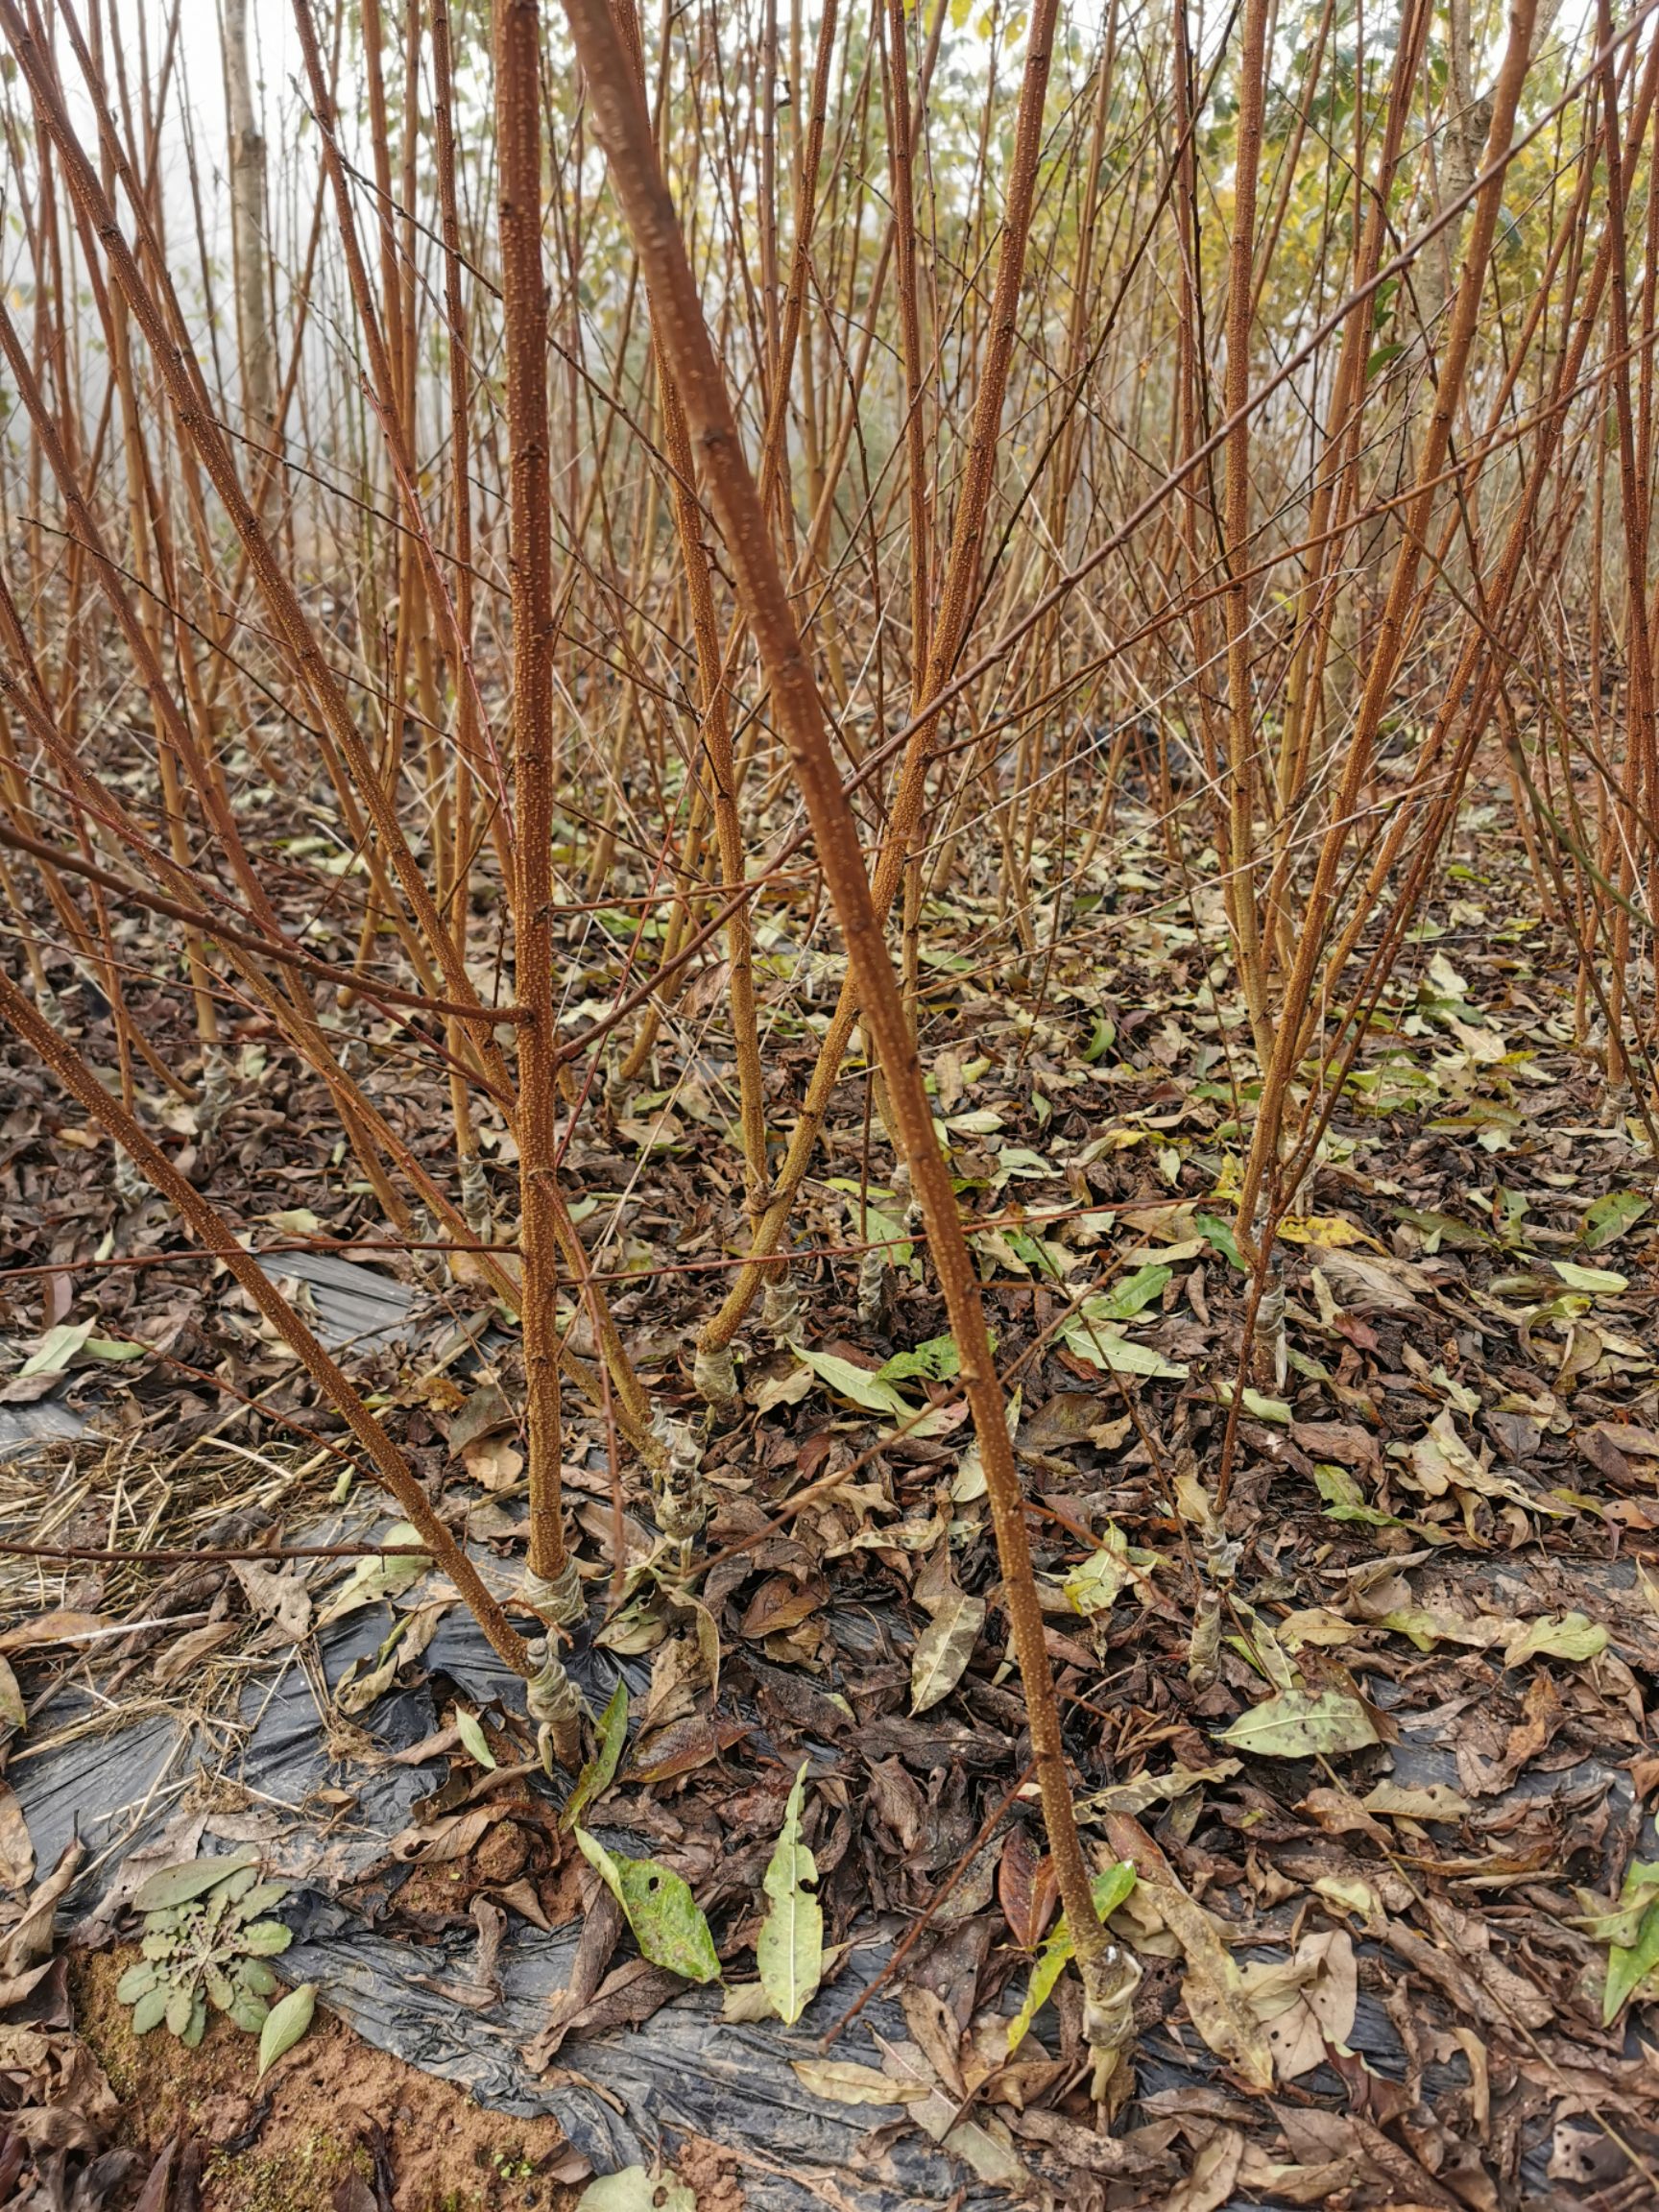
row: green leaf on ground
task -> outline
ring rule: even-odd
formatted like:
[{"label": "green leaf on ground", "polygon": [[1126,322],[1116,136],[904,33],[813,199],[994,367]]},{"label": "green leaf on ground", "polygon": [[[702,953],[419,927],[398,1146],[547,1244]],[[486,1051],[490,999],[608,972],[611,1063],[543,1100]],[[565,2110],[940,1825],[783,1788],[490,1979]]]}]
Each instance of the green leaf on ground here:
[{"label": "green leaf on ground", "polygon": [[315,1984],[304,1984],[296,1987],[270,2009],[261,2027],[257,2073],[260,2077],[301,2039],[311,2026],[314,2015],[317,1992]]},{"label": "green leaf on ground", "polygon": [[1604,2025],[1611,2025],[1633,1994],[1659,1963],[1659,1898],[1653,1895],[1654,1883],[1659,1880],[1659,1866],[1634,1862],[1625,1874],[1620,1902],[1639,1900],[1645,1894],[1651,1899],[1642,1916],[1631,1945],[1611,1944],[1602,2006]]},{"label": "green leaf on ground", "polygon": [[579,1825],[574,1831],[579,1847],[600,1874],[621,1907],[643,1956],[652,1962],[697,1984],[719,1980],[720,1964],[707,1920],[683,1877],[654,1862],[615,1858]]},{"label": "green leaf on ground", "polygon": [[757,1959],[761,1982],[779,2017],[788,2026],[797,2023],[821,1984],[823,1964],[823,1912],[812,1887],[818,1880],[813,1853],[800,1840],[806,1762],[802,1762],[786,1806],[781,1833],[762,1883],[770,1903],[757,1944]]},{"label": "green leaf on ground", "polygon": [[1597,1251],[1619,1240],[1639,1221],[1651,1211],[1651,1201],[1634,1191],[1610,1192],[1588,1208],[1584,1223],[1583,1243],[1588,1250]]},{"label": "green leaf on ground", "polygon": [[576,2201],[576,2212],[698,2212],[695,2191],[685,2185],[670,2167],[652,2173],[636,2164],[591,2180]]},{"label": "green leaf on ground", "polygon": [[490,1746],[483,1728],[476,1715],[458,1709],[455,1718],[456,1728],[464,1747],[476,1764],[487,1770],[496,1769],[497,1762]]},{"label": "green leaf on ground", "polygon": [[794,1348],[799,1358],[837,1395],[846,1398],[865,1410],[904,1420],[913,1416],[917,1409],[903,1398],[891,1382],[881,1380],[878,1374],[830,1354],[814,1351],[799,1345]]}]

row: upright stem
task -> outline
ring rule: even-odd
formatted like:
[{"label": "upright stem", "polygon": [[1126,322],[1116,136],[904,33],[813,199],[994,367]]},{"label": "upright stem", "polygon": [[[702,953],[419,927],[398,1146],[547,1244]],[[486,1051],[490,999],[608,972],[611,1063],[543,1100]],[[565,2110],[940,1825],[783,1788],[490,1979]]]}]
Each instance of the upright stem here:
[{"label": "upright stem", "polygon": [[1032,1570],[1022,1501],[978,1288],[947,1166],[937,1143],[921,1070],[861,854],[855,822],[842,788],[823,709],[707,325],[674,206],[661,173],[651,127],[605,0],[565,0],[596,126],[653,296],[658,340],[672,361],[713,505],[813,830],[931,1242],[982,1455],[1015,1649],[1024,1689],[1042,1802],[1063,1901],[1090,1997],[1094,2030],[1119,1992],[1107,1969],[1117,1957],[1094,1911],[1088,1868],[1075,1822],[1054,1687]]},{"label": "upright stem", "polygon": [[493,20],[506,393],[510,456],[510,583],[512,617],[512,728],[517,825],[516,866],[511,888],[517,999],[523,1015],[518,1035],[518,1140],[522,1276],[521,1327],[526,1369],[531,1572],[550,1583],[566,1571],[560,1479],[561,1431],[555,1323],[558,1258],[556,1176],[557,1119],[551,862],[555,769],[552,714],[553,611],[547,358],[548,310],[541,243],[541,183],[539,0],[495,0]]},{"label": "upright stem", "polygon": [[1351,822],[1404,649],[1408,609],[1428,537],[1432,504],[1472,349],[1503,195],[1504,167],[1526,73],[1537,0],[1510,0],[1508,42],[1494,95],[1494,109],[1482,166],[1487,178],[1478,196],[1432,412],[1422,441],[1417,472],[1345,759],[1332,799],[1328,829],[1320,846],[1291,971],[1279,1000],[1285,1017],[1276,1024],[1237,1214],[1241,1235],[1248,1240],[1264,1178],[1276,1159],[1286,1094],[1320,1005],[1312,992],[1315,969],[1326,947],[1342,856],[1348,845]]},{"label": "upright stem", "polygon": [[[875,875],[874,902],[878,921],[885,922],[918,836],[939,712],[934,710],[968,636],[977,599],[986,516],[991,494],[1034,201],[1058,0],[1038,0],[1030,27],[987,342],[941,590],[940,611],[929,631],[927,660],[920,689],[924,714],[906,744]],[[731,1343],[765,1274],[764,1262],[778,1248],[811,1155],[860,1005],[861,987],[855,967],[850,970],[812,1070],[800,1117],[777,1182],[755,1232],[748,1261],[700,1341],[705,1352]]]},{"label": "upright stem", "polygon": [[1260,1065],[1266,1066],[1272,1033],[1265,994],[1257,898],[1254,805],[1256,779],[1247,583],[1250,493],[1250,421],[1245,405],[1249,388],[1256,202],[1262,124],[1268,0],[1246,0],[1240,70],[1234,212],[1226,321],[1225,408],[1236,420],[1226,446],[1224,551],[1234,576],[1225,602],[1227,648],[1229,805],[1225,885],[1245,998]]},{"label": "upright stem", "polygon": [[225,0],[223,18],[224,57],[229,129],[229,178],[243,403],[249,428],[261,441],[271,434],[275,412],[276,381],[273,345],[267,301],[267,260],[264,237],[265,145],[253,105],[248,36],[248,0]]}]

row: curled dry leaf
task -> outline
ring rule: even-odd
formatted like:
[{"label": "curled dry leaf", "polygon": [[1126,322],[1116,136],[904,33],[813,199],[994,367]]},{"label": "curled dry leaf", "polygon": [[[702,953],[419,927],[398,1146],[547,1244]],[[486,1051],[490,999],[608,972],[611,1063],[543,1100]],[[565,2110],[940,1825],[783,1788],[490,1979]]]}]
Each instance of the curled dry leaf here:
[{"label": "curled dry leaf", "polygon": [[0,1655],[0,1744],[4,1743],[5,1734],[24,1730],[27,1719],[25,1702],[14,1673],[7,1660]]}]

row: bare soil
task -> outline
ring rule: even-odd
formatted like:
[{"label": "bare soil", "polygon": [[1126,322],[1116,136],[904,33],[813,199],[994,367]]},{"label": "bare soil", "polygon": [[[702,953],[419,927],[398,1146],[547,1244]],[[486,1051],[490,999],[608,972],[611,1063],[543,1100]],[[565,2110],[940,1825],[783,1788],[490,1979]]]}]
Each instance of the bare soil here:
[{"label": "bare soil", "polygon": [[385,2200],[375,2184],[375,2130],[383,2129],[396,2212],[567,2212],[580,2190],[559,2176],[575,2163],[558,2125],[551,2118],[521,2121],[482,2109],[458,2089],[376,2050],[321,2008],[306,2038],[258,2081],[256,2040],[215,2014],[200,2049],[189,2053],[163,2030],[135,2038],[114,1985],[137,1953],[130,1947],[78,1959],[73,1975],[77,2027],[122,2103],[113,2141],[156,2157],[178,2133],[205,2143],[200,2212],[375,2212]]}]

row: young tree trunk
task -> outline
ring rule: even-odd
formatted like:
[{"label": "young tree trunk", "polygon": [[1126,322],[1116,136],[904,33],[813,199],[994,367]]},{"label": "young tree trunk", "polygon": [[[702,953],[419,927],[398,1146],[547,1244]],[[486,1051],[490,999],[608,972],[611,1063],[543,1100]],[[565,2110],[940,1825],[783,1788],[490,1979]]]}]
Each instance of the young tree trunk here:
[{"label": "young tree trunk", "polygon": [[242,397],[249,428],[263,441],[270,434],[275,419],[276,373],[267,294],[267,258],[264,233],[265,147],[254,108],[249,48],[247,0],[223,0],[223,51],[227,96],[232,231]]}]

